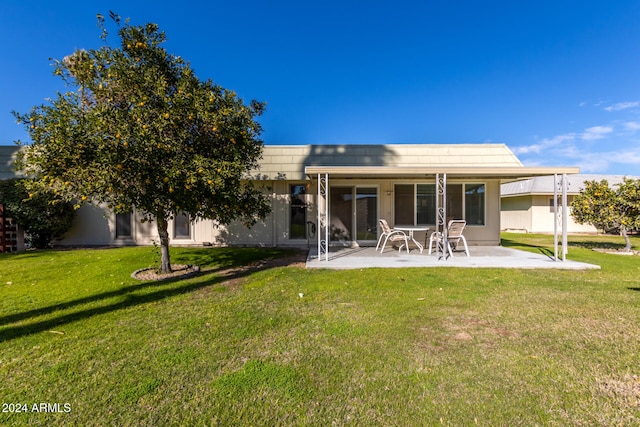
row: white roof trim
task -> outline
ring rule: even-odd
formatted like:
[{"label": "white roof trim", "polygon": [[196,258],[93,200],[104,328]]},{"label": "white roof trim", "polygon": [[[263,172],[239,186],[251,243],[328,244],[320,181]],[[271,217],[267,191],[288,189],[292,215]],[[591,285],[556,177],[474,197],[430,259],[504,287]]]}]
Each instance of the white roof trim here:
[{"label": "white roof trim", "polygon": [[437,167],[381,166],[305,166],[305,174],[312,178],[318,174],[328,174],[334,177],[352,178],[359,177],[418,177],[433,176],[437,174],[446,174],[452,177],[477,177],[503,179],[521,179],[526,177],[543,176],[557,174],[572,174],[579,173],[579,168],[574,167],[461,167],[441,166]]}]

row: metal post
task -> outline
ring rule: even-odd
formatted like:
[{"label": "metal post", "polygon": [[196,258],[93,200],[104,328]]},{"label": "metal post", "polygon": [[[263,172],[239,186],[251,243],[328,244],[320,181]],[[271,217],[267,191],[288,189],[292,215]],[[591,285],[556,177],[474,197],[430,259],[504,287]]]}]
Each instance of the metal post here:
[{"label": "metal post", "polygon": [[568,217],[567,194],[567,175],[563,173],[562,178],[562,260],[565,261],[568,250],[568,241],[567,237],[568,229]]},{"label": "metal post", "polygon": [[325,233],[324,246],[325,260],[328,261],[329,259],[329,248],[330,240],[329,233],[330,229],[329,198],[330,189],[329,188],[329,176],[327,172],[324,179],[325,185],[324,184],[325,190]]},{"label": "metal post", "polygon": [[442,238],[437,241],[436,250],[439,259],[447,259],[448,237],[448,233],[446,221],[446,173],[442,175],[438,173],[436,176],[436,185],[437,189],[436,200],[436,227],[435,231],[436,233],[440,232]]},{"label": "metal post", "polygon": [[558,178],[557,174],[554,174],[554,185],[553,183],[554,189],[553,207],[554,235],[554,261],[558,261],[558,205],[557,201],[558,199],[558,185],[557,178]]},{"label": "metal post", "polygon": [[[439,175],[437,172],[436,177],[436,196],[435,200],[436,206],[435,205],[436,211],[436,215],[435,228],[433,232],[437,237],[440,230],[440,203],[441,205],[439,186]],[[440,245],[436,239],[436,254],[439,260],[440,258]]]},{"label": "metal post", "polygon": [[328,261],[328,243],[329,235],[328,212],[328,174],[321,175],[323,174],[318,173],[318,200],[317,204],[318,216],[318,227],[317,231],[318,243],[318,260],[321,261],[324,253],[325,261]]},{"label": "metal post", "polygon": [[316,205],[317,213],[317,254],[319,262],[321,258],[321,251],[322,229],[322,204],[321,185],[320,181],[321,177],[321,173],[318,173],[317,180],[317,201]]}]

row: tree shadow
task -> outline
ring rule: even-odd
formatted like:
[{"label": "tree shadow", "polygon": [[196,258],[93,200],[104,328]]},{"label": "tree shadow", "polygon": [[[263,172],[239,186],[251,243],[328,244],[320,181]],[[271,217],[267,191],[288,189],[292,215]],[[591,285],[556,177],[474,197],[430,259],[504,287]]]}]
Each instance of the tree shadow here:
[{"label": "tree shadow", "polygon": [[551,258],[555,257],[554,256],[554,252],[546,247],[535,245],[528,244],[520,242],[517,242],[513,240],[502,238],[501,241],[501,245],[508,248],[512,248],[516,249],[521,248],[529,248],[534,249],[542,254]]},{"label": "tree shadow", "polygon": [[[198,275],[190,277],[188,281],[179,278],[153,282],[145,282],[120,289],[45,307],[0,317],[0,326],[6,325],[63,310],[116,297],[125,297],[125,299],[105,306],[90,308],[25,325],[11,326],[0,330],[0,342],[9,341],[24,336],[45,331],[80,320],[151,302],[156,302],[167,298],[192,292],[228,281],[246,277],[257,271],[280,266],[284,266],[299,261],[300,256],[298,254],[289,258],[273,259],[261,259],[259,264],[232,270],[229,274],[219,275],[223,271],[229,271],[229,266],[201,271]],[[157,288],[154,292],[138,295],[136,292],[150,288]],[[198,277],[203,278],[202,282],[197,280]],[[214,276],[209,278],[204,279],[205,276]],[[251,260],[256,261],[255,257]]]},{"label": "tree shadow", "polygon": [[577,241],[571,242],[571,245],[574,246],[583,248],[588,249],[600,249],[619,250],[625,247],[625,243],[617,243],[606,241],[597,241]]},{"label": "tree shadow", "polygon": [[247,247],[241,249],[230,247],[215,248],[215,250],[208,248],[190,248],[182,253],[178,247],[172,247],[172,262],[183,264],[197,265],[201,267],[212,266],[220,266],[220,268],[237,268],[255,262],[290,256],[297,252],[294,250],[286,250],[275,248]]}]

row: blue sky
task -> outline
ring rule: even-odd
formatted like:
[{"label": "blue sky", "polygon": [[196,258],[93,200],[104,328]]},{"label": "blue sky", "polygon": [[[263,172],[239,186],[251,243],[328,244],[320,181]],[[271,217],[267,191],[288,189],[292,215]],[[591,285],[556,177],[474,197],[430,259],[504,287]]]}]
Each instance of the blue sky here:
[{"label": "blue sky", "polygon": [[113,10],[136,25],[155,21],[167,34],[166,50],[189,61],[199,76],[234,90],[247,101],[256,99],[267,102],[267,111],[260,120],[264,128],[263,139],[266,144],[506,143],[528,166],[579,166],[584,173],[640,174],[640,2],[568,1],[377,1],[325,0],[321,2],[262,0],[168,2],[164,1],[0,1],[0,57],[2,61],[0,85],[0,144],[10,144],[17,139],[28,140],[28,136],[16,122],[10,111],[26,112],[63,88],[59,79],[53,76],[49,58],[60,59],[76,49],[101,47],[95,15]]}]

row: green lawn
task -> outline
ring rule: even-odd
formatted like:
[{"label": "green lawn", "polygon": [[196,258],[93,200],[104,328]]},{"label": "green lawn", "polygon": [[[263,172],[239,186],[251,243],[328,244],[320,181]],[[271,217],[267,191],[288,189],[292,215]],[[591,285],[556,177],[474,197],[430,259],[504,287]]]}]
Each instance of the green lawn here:
[{"label": "green lawn", "polygon": [[[184,281],[137,282],[129,274],[154,262],[153,247],[96,250],[46,251],[0,256],[0,425],[154,426],[169,425],[262,425],[509,426],[640,425],[640,257],[602,254],[591,248],[622,245],[621,237],[570,236],[569,258],[601,265],[601,270],[575,271],[475,269],[374,269],[338,271],[280,267],[222,277],[218,272],[284,254],[270,249],[172,249],[173,262],[199,264],[206,272]],[[504,245],[540,252],[552,248],[551,236],[504,234]]]}]

